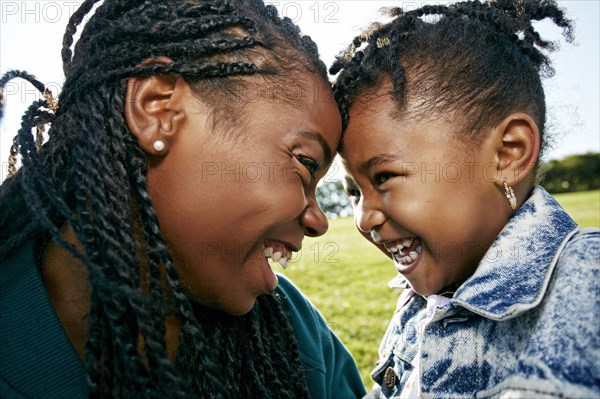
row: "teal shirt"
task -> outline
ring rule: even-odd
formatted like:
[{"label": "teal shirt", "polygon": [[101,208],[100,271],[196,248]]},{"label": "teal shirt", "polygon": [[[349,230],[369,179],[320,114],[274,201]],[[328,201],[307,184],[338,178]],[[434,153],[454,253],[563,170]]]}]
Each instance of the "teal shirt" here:
[{"label": "teal shirt", "polygon": [[[32,244],[21,247],[18,252],[0,266],[0,399],[39,398],[48,399],[59,398],[78,398],[87,397],[87,372],[67,337],[48,298],[36,265]],[[288,279],[279,276],[280,283],[277,291],[282,298],[284,308],[288,313],[298,341],[301,360],[305,367],[310,393],[313,398],[350,398],[361,397],[365,391],[353,358],[329,328],[319,313]]]},{"label": "teal shirt", "polygon": [[312,398],[338,398],[342,399],[361,398],[366,392],[354,360],[347,350],[329,327],[321,314],[293,284],[283,276],[279,275],[279,284],[276,291],[283,297],[283,308],[289,311],[289,319],[296,333],[300,351],[300,357],[305,369],[310,393]]}]

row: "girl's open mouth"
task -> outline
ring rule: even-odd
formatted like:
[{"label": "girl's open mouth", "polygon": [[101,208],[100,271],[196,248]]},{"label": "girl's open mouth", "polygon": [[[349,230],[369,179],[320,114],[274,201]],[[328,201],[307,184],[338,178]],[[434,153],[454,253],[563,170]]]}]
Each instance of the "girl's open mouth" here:
[{"label": "girl's open mouth", "polygon": [[422,249],[421,239],[417,237],[409,237],[388,242],[384,244],[385,247],[392,257],[396,265],[399,272],[404,273],[409,272],[420,257]]}]

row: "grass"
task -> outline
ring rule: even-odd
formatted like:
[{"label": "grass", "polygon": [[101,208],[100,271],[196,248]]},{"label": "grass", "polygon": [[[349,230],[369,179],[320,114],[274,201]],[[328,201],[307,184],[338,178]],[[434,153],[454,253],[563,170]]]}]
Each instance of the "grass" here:
[{"label": "grass", "polygon": [[[354,356],[367,389],[373,385],[369,375],[377,360],[378,346],[393,312],[399,292],[389,289],[387,284],[397,273],[388,258],[358,234],[354,226],[352,218],[342,218],[330,221],[330,228],[326,235],[316,238],[306,238],[302,251],[297,254],[288,269],[284,272],[306,295],[325,317],[332,329]],[[600,190],[587,192],[560,194],[555,196],[559,202],[582,227],[600,225]]]},{"label": "grass", "polygon": [[592,191],[556,194],[554,196],[561,205],[581,227],[596,226],[596,227],[600,226],[600,189]]}]

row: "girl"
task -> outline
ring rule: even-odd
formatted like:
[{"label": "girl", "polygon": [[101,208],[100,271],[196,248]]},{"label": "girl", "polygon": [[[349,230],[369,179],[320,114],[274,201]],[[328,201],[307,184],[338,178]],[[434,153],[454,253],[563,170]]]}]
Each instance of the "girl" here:
[{"label": "girl", "polygon": [[548,57],[542,52],[553,47],[535,31],[532,22],[550,18],[571,40],[571,24],[551,0],[501,0],[487,3],[475,1],[447,5],[425,6],[413,11],[391,10],[395,19],[356,38],[346,53],[340,56],[330,72],[339,73],[334,89],[346,126],[340,151],[348,172],[347,190],[354,200],[356,226],[364,236],[392,259],[399,274],[392,286],[409,283],[399,299],[397,309],[380,347],[380,359],[372,375],[376,384],[373,396],[409,398],[528,397],[600,397],[600,299],[599,230],[581,230],[544,189],[533,183],[541,151],[546,147],[544,93],[539,75],[551,72]]},{"label": "girl", "polygon": [[[274,274],[267,259],[285,266],[305,235],[318,236],[327,230],[327,221],[316,203],[314,188],[329,166],[340,137],[341,121],[321,62],[312,39],[300,35],[297,27],[260,1],[134,1],[106,0],[97,8],[94,0],[85,0],[71,18],[64,37],[62,55],[66,80],[58,100],[34,76],[14,70],[1,77],[2,88],[13,78],[24,78],[44,93],[44,99],[32,103],[25,115],[12,152],[11,176],[0,189],[0,398],[152,397],[233,397],[237,398],[362,396],[364,389],[352,358],[326,325],[322,317],[292,284]],[[88,20],[73,53],[73,37],[84,18]],[[49,140],[42,146],[44,127],[50,123]],[[15,162],[18,151],[23,166],[17,171]],[[35,126],[39,140],[34,141],[31,131]]]}]

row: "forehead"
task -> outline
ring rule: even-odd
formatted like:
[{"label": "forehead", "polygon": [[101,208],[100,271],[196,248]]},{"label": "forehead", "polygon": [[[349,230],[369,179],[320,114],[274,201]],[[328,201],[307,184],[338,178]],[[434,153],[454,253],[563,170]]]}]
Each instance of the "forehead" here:
[{"label": "forehead", "polygon": [[[294,136],[300,140],[321,141],[333,155],[336,151],[341,135],[341,117],[329,83],[319,76],[309,73],[296,75],[297,79],[290,81],[288,86],[277,85],[277,93],[270,93],[264,91],[246,107],[246,117],[261,125],[267,130],[278,131],[294,132]],[[262,89],[268,90],[268,86],[264,85]],[[266,131],[259,134],[269,133]]]},{"label": "forehead", "polygon": [[399,123],[393,116],[396,109],[395,104],[390,95],[389,89],[382,87],[379,89],[363,93],[356,98],[349,109],[349,122],[344,134],[341,154],[343,158],[354,153],[358,149],[373,144],[373,140],[383,140],[382,145],[387,144],[394,136]]},{"label": "forehead", "polygon": [[394,89],[390,79],[386,78],[376,87],[364,91],[355,98],[348,111],[350,119],[345,133],[354,131],[358,128],[372,126],[370,130],[386,128],[400,128],[404,130],[412,126],[437,125],[444,125],[448,131],[458,132],[464,130],[465,119],[469,116],[451,107],[436,106],[435,99],[431,97],[431,93],[427,94],[420,91],[408,92],[400,104],[392,95]]},{"label": "forehead", "polygon": [[[266,140],[273,138],[268,133],[295,132],[316,132],[322,134],[333,154],[337,148],[341,133],[341,117],[329,83],[319,75],[307,72],[295,72],[289,76],[284,78],[259,75],[245,76],[228,88],[227,95],[223,96],[220,92],[200,91],[200,99],[213,107],[213,128],[232,132],[230,136],[238,141],[251,142],[264,138]],[[251,135],[248,126],[260,126],[262,130]],[[223,101],[214,106],[210,98],[219,97]]]},{"label": "forehead", "polygon": [[311,74],[304,80],[298,80],[296,88],[298,95],[298,100],[292,104],[288,104],[299,117],[302,123],[307,124],[311,131],[317,132],[327,144],[333,155],[338,146],[341,135],[342,124],[341,123],[341,116],[330,85],[328,82],[319,76]]},{"label": "forehead", "polygon": [[400,112],[387,90],[381,88],[376,95],[370,94],[363,97],[358,97],[349,110],[350,121],[344,135],[341,155],[346,167],[351,174],[359,173],[361,166],[370,165],[373,158],[380,160],[393,158],[405,162],[412,162],[431,161],[435,159],[443,159],[456,152],[457,144],[452,138],[457,130],[458,126],[453,119],[439,113],[421,113],[414,110]]}]

